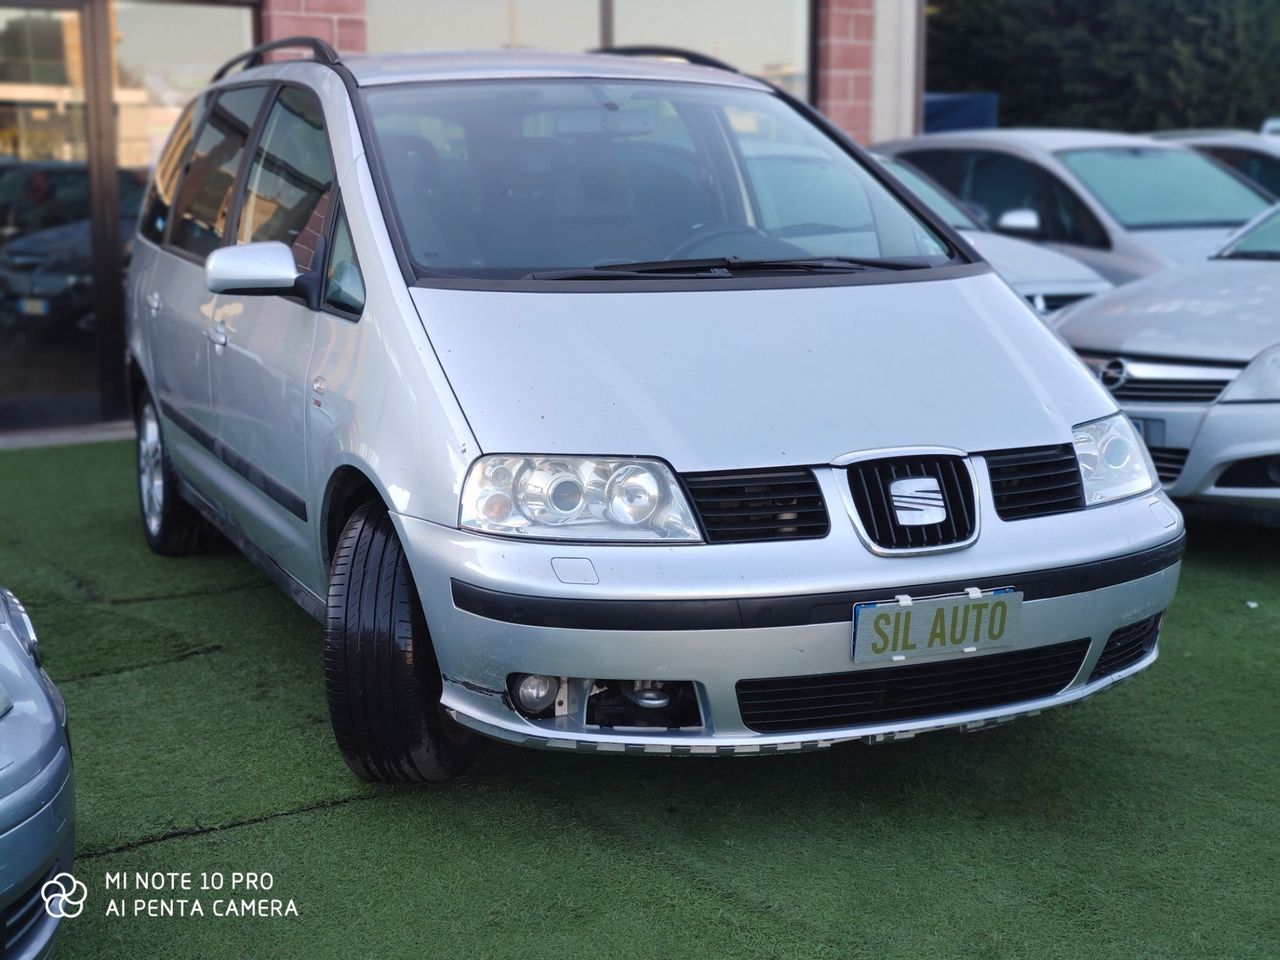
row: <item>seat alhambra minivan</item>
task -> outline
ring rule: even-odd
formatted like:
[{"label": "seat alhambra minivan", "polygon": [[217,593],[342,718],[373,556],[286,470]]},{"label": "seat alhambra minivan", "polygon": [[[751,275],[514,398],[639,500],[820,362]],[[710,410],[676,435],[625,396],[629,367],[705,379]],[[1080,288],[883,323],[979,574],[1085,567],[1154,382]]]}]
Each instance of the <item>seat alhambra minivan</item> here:
[{"label": "seat alhambra minivan", "polygon": [[312,58],[266,64],[260,47],[224,68],[179,118],[145,201],[128,280],[128,362],[138,426],[138,472],[143,533],[158,554],[186,554],[229,538],[323,624],[326,689],[337,744],[354,773],[372,780],[440,781],[464,770],[483,738],[562,750],[668,754],[772,753],[901,738],[940,728],[973,730],[1089,697],[1150,666],[1179,575],[1184,531],[1131,424],[1071,352],[965,242],[808,105],[703,57],[643,49],[576,55],[494,52],[341,59],[316,40],[291,40]]}]

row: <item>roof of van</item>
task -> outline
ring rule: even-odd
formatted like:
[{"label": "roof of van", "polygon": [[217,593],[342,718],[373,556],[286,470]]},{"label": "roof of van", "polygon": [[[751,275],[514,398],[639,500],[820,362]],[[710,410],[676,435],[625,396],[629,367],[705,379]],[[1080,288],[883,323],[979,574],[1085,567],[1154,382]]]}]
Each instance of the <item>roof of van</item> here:
[{"label": "roof of van", "polygon": [[342,63],[349,69],[359,85],[370,86],[417,81],[513,79],[591,78],[625,80],[663,80],[721,85],[767,90],[761,82],[740,73],[664,58],[585,53],[563,53],[527,50],[468,50],[402,53],[368,56],[344,57]]}]

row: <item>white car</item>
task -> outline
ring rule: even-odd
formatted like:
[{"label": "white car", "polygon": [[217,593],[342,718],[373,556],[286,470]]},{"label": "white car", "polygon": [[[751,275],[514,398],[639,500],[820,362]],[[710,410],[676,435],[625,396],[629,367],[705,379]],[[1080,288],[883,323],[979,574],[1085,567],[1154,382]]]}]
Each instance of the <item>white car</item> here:
[{"label": "white car", "polygon": [[933,211],[958,231],[1039,314],[1047,315],[1095,294],[1111,289],[1114,285],[1086,265],[1064,254],[1030,242],[998,234],[981,224],[963,208],[958,200],[924,174],[905,162],[880,156],[885,167]]},{"label": "white car", "polygon": [[878,145],[875,150],[912,162],[966,203],[980,207],[995,230],[1045,243],[1084,262],[1115,283],[1125,283],[1173,265],[1199,260],[1215,251],[1231,233],[1271,205],[1271,195],[1228,168],[1187,147],[1151,138],[1087,130],[1000,129],[939,133]]},{"label": "white car", "polygon": [[1280,307],[1280,205],[1235,236],[1216,257],[1159,274],[1067,310],[1054,320],[1057,330],[1080,354],[1143,432],[1165,488],[1173,497],[1255,513],[1270,521],[1280,521]]}]

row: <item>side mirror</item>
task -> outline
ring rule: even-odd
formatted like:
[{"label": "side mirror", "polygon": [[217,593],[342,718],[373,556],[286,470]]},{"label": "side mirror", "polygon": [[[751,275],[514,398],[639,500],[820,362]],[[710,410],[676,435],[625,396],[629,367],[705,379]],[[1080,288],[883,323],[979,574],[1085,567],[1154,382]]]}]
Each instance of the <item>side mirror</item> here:
[{"label": "side mirror", "polygon": [[1040,216],[1036,210],[1028,208],[1008,209],[1000,215],[996,224],[996,229],[1000,232],[1029,237],[1038,237],[1042,231]]},{"label": "side mirror", "polygon": [[269,241],[219,248],[207,257],[205,265],[205,281],[209,292],[251,295],[265,295],[294,292],[304,274],[297,267],[293,254],[288,246],[278,241]]}]

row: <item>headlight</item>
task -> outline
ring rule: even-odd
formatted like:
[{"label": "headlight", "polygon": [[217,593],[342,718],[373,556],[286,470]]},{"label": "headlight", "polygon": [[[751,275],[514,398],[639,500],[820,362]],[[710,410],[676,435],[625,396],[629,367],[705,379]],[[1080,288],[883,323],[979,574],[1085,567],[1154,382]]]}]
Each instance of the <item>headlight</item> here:
[{"label": "headlight", "polygon": [[1222,397],[1223,402],[1275,401],[1280,400],[1280,343],[1263,351],[1230,383]]},{"label": "headlight", "polygon": [[41,667],[41,659],[39,643],[36,633],[23,605],[11,592],[0,588],[0,624],[8,623],[15,634],[21,647],[27,652],[37,667]]},{"label": "headlight", "polygon": [[700,541],[700,533],[680,487],[670,469],[658,461],[636,459],[523,456],[485,456],[473,463],[463,487],[460,515],[460,527],[487,533],[565,540]]},{"label": "headlight", "polygon": [[1155,472],[1144,444],[1125,415],[1117,414],[1110,417],[1075,427],[1073,442],[1084,484],[1086,507],[1143,493],[1155,487]]}]

